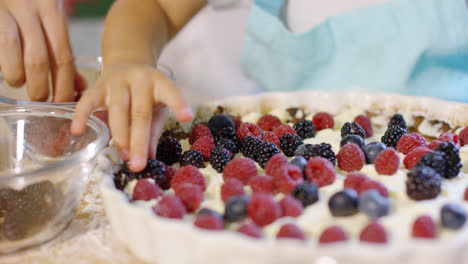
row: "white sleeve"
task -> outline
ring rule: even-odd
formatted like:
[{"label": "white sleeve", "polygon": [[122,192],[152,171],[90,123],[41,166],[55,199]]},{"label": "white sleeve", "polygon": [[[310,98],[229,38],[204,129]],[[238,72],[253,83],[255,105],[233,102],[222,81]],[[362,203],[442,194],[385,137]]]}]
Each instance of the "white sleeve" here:
[{"label": "white sleeve", "polygon": [[241,7],[250,6],[254,0],[208,0],[209,5],[210,5],[215,9],[233,8],[237,7]]}]

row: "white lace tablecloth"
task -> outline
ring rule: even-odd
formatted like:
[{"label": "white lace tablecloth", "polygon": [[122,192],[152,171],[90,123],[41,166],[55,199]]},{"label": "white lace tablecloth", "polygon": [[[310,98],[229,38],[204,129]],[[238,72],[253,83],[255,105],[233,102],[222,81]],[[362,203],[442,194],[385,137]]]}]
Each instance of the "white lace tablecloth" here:
[{"label": "white lace tablecloth", "polygon": [[0,255],[0,264],[35,264],[63,263],[70,264],[111,264],[129,264],[127,263],[138,264],[143,263],[123,246],[114,239],[104,213],[104,209],[96,182],[96,179],[91,179],[81,204],[73,220],[66,230],[55,239],[45,244],[15,253],[8,255]]}]

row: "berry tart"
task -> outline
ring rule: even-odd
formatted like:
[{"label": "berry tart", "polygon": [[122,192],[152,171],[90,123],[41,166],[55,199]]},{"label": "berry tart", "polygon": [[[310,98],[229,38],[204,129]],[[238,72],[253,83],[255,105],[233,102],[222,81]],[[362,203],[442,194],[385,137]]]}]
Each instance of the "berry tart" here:
[{"label": "berry tart", "polygon": [[468,263],[468,225],[468,105],[434,99],[387,94],[309,92],[275,93],[226,99],[199,106],[195,121],[189,125],[170,121],[158,147],[157,160],[149,160],[145,170],[138,173],[130,172],[125,164],[120,162],[111,146],[99,159],[96,173],[103,174],[101,186],[107,214],[116,237],[124,243],[138,256],[147,262],[168,263],[425,263]]}]

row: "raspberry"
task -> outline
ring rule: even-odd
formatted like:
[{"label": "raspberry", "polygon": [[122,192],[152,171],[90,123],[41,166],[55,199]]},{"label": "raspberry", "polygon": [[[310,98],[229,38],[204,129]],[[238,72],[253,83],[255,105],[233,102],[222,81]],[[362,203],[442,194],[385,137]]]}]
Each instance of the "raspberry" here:
[{"label": "raspberry", "polygon": [[339,168],[343,170],[348,172],[353,171],[359,171],[364,166],[365,160],[365,156],[361,149],[360,149],[358,145],[352,143],[346,145],[341,148],[337,155],[338,165]]},{"label": "raspberry", "polygon": [[170,166],[166,166],[165,172],[166,180],[159,183],[158,185],[164,190],[168,190],[171,186],[170,184],[171,184],[172,179],[177,171],[178,170]]},{"label": "raspberry", "polygon": [[278,232],[276,237],[279,239],[285,239],[283,238],[290,239],[294,239],[306,241],[306,237],[302,230],[294,224],[290,223],[288,224],[284,224],[280,229]]},{"label": "raspberry", "polygon": [[272,131],[278,126],[282,124],[282,123],[278,117],[268,114],[263,116],[258,120],[257,125],[264,131]]},{"label": "raspberry", "polygon": [[213,139],[213,137],[209,129],[206,125],[201,124],[197,124],[199,125],[194,126],[189,136],[189,144],[191,145],[195,143],[199,138],[204,137],[208,137],[212,139]]},{"label": "raspberry", "polygon": [[398,142],[400,138],[406,134],[406,129],[403,128],[399,126],[392,126],[390,127],[389,127],[381,138],[381,142],[385,144],[388,147],[396,147]]},{"label": "raspberry", "polygon": [[280,153],[280,149],[274,144],[269,142],[262,142],[257,150],[256,159],[257,163],[263,168],[265,168],[265,166],[269,159],[276,154]]},{"label": "raspberry", "polygon": [[148,201],[156,198],[162,195],[162,190],[155,184],[154,184],[148,180],[144,179],[139,179],[133,190],[132,200],[136,201],[139,200]]},{"label": "raspberry", "polygon": [[192,150],[188,150],[182,154],[180,161],[180,166],[182,167],[187,165],[191,165],[195,166],[199,168],[205,168],[205,166],[202,153],[198,151]]},{"label": "raspberry", "polygon": [[240,196],[245,194],[244,189],[244,187],[243,183],[239,180],[235,178],[228,178],[223,184],[221,187],[221,197],[222,201],[226,203],[231,197],[236,196]]},{"label": "raspberry", "polygon": [[300,184],[304,182],[302,171],[297,166],[291,165],[286,165],[281,167],[274,173],[273,178],[273,182],[277,190],[285,194],[290,194],[298,184]]},{"label": "raspberry", "polygon": [[375,168],[377,172],[378,173],[382,175],[393,175],[398,169],[400,164],[400,160],[398,155],[394,149],[395,148],[387,148],[380,152],[380,153],[375,160]]},{"label": "raspberry", "polygon": [[305,168],[305,174],[309,182],[314,183],[321,187],[332,184],[335,181],[336,173],[335,169],[332,163],[328,160],[324,158],[320,157],[312,157],[308,162]]},{"label": "raspberry", "polygon": [[184,216],[186,212],[186,208],[182,202],[177,196],[173,195],[166,195],[162,197],[162,198],[152,209],[155,214],[162,217],[178,219],[182,219]]},{"label": "raspberry", "polygon": [[407,128],[406,122],[403,116],[402,115],[397,113],[392,116],[388,124],[388,128],[392,127],[393,126],[398,126],[406,130]]},{"label": "raspberry", "polygon": [[237,233],[238,232],[253,238],[261,238],[262,236],[261,229],[254,223],[246,223],[248,224],[244,224],[237,229]]},{"label": "raspberry", "polygon": [[416,148],[422,146],[426,146],[427,142],[425,138],[419,134],[415,132],[413,132],[413,133],[402,136],[398,142],[396,147],[397,151],[406,155]]},{"label": "raspberry", "polygon": [[362,192],[361,190],[364,183],[366,181],[370,180],[366,175],[358,172],[352,172],[347,175],[345,180],[344,181],[344,188],[347,188],[354,189],[358,194]]},{"label": "raspberry", "polygon": [[223,230],[224,228],[224,224],[223,219],[218,217],[214,215],[207,214],[203,214],[201,215],[197,215],[194,224],[196,226],[199,228],[207,230]]},{"label": "raspberry", "polygon": [[234,126],[234,131],[237,131],[238,129],[242,123],[241,119],[239,117],[231,116],[231,118],[234,123],[235,127]]},{"label": "raspberry", "polygon": [[387,188],[381,183],[377,181],[369,179],[365,181],[364,181],[360,187],[360,191],[359,189],[358,194],[363,193],[369,190],[377,190],[383,197],[387,197],[389,196]]},{"label": "raspberry", "polygon": [[242,154],[246,157],[256,160],[257,156],[258,149],[263,142],[259,139],[255,137],[251,136],[246,136],[248,137],[245,137],[241,144],[241,148]]},{"label": "raspberry", "polygon": [[288,160],[286,156],[284,154],[280,153],[275,155],[266,163],[265,167],[265,171],[266,175],[273,176],[278,168],[279,168],[287,164],[288,164]]},{"label": "raspberry", "polygon": [[313,120],[312,121],[315,126],[317,131],[323,130],[324,129],[333,128],[334,126],[334,122],[333,118],[330,114],[323,112],[319,112],[313,116]]},{"label": "raspberry", "polygon": [[264,193],[254,193],[251,197],[247,207],[249,216],[257,225],[261,226],[265,226],[272,223],[280,217],[281,217],[281,210],[280,206],[274,199],[273,195],[268,194]]},{"label": "raspberry", "polygon": [[457,148],[460,148],[460,141],[459,136],[453,133],[448,132],[444,132],[446,133],[442,133],[439,137],[438,140],[442,142],[449,141],[453,142]]},{"label": "raspberry", "polygon": [[176,189],[178,185],[186,183],[191,183],[197,185],[201,188],[202,192],[206,190],[205,181],[205,179],[202,174],[201,174],[197,168],[191,165],[188,165],[178,169],[171,182],[171,188]]},{"label": "raspberry", "polygon": [[408,173],[406,183],[406,191],[408,196],[412,199],[418,201],[423,200],[434,199],[440,194],[441,190],[441,183],[442,179],[440,175],[433,169],[429,167],[423,166],[416,166]]},{"label": "raspberry", "polygon": [[325,229],[320,236],[319,241],[320,244],[326,244],[338,242],[347,241],[348,239],[347,235],[343,229],[339,226],[332,226]]},{"label": "raspberry", "polygon": [[286,124],[282,124],[280,125],[273,130],[275,131],[273,131],[278,138],[281,139],[282,136],[288,133],[289,134],[296,134],[296,131],[290,126]]},{"label": "raspberry", "polygon": [[303,140],[309,138],[314,137],[316,133],[315,125],[311,122],[313,121],[305,120],[301,120],[297,122],[296,122],[293,127],[296,132]]},{"label": "raspberry", "polygon": [[239,157],[232,160],[229,164],[225,166],[223,173],[223,177],[224,181],[230,178],[235,178],[240,180],[245,185],[247,185],[250,178],[257,175],[258,171],[254,161],[248,158]]},{"label": "raspberry", "polygon": [[303,144],[303,142],[301,138],[296,134],[287,133],[280,137],[280,142],[281,148],[283,152],[286,156],[290,157],[294,156],[294,154],[296,150],[299,146]]},{"label": "raspberry", "polygon": [[432,152],[431,151],[429,148],[422,146],[420,147],[418,147],[412,151],[404,158],[403,163],[404,164],[406,169],[411,169],[417,164],[421,157],[428,153]]},{"label": "raspberry", "polygon": [[465,190],[464,195],[464,200],[467,201],[468,201],[468,186]]},{"label": "raspberry", "polygon": [[249,181],[249,185],[253,191],[254,192],[258,192],[273,193],[274,189],[273,178],[269,176],[263,175],[259,175],[252,177]]},{"label": "raspberry", "polygon": [[255,137],[261,140],[262,140],[263,136],[263,132],[261,128],[254,124],[248,122],[242,123],[236,133],[238,138],[241,143],[245,137],[250,136]]},{"label": "raspberry", "polygon": [[224,114],[214,114],[209,120],[207,125],[213,136],[217,136],[218,134],[223,128],[230,127],[234,129],[235,126],[234,123],[230,117]]},{"label": "raspberry", "polygon": [[387,234],[385,228],[380,224],[376,221],[373,221],[370,223],[361,231],[360,236],[360,241],[364,242],[375,243],[387,243]]},{"label": "raspberry", "polygon": [[353,122],[357,123],[358,125],[362,127],[365,132],[366,137],[368,138],[373,136],[373,129],[371,121],[367,116],[363,115],[360,115],[356,117]]},{"label": "raspberry", "polygon": [[442,142],[442,141],[435,139],[437,140],[433,140],[429,145],[428,143],[427,148],[432,149],[430,150],[435,150]]},{"label": "raspberry", "polygon": [[350,123],[348,122],[347,122],[342,126],[341,131],[341,136],[342,138],[348,135],[357,135],[364,139],[366,138],[366,135],[364,130],[360,125],[355,122]]},{"label": "raspberry", "polygon": [[303,208],[303,206],[301,202],[293,197],[289,195],[283,198],[279,203],[281,207],[282,215],[284,217],[297,217],[301,215]]},{"label": "raspberry", "polygon": [[224,148],[218,147],[214,147],[210,155],[210,163],[213,168],[219,173],[221,173],[226,165],[230,162],[233,154],[231,152]]},{"label": "raspberry", "polygon": [[437,227],[435,223],[431,217],[426,215],[425,215],[418,217],[414,222],[412,228],[412,237],[416,238],[433,239],[437,237]]},{"label": "raspberry", "polygon": [[190,149],[193,150],[201,152],[203,156],[204,161],[209,161],[211,152],[213,147],[215,146],[213,139],[209,137],[201,137],[192,145]]},{"label": "raspberry", "polygon": [[459,136],[461,146],[468,145],[468,126],[466,127],[460,131]]},{"label": "raspberry", "polygon": [[266,131],[264,132],[263,141],[268,142],[275,144],[279,149],[280,147],[280,141],[278,137],[274,133],[269,131]]},{"label": "raspberry", "polygon": [[193,212],[198,209],[200,205],[203,200],[203,193],[200,187],[197,185],[189,183],[185,183],[177,186],[174,190],[175,194],[182,202],[185,206],[188,212]]},{"label": "raspberry", "polygon": [[181,155],[182,149],[181,144],[173,137],[168,136],[163,138],[157,147],[157,152],[156,156],[157,160],[159,160],[168,165],[172,165],[175,163],[179,161]]}]

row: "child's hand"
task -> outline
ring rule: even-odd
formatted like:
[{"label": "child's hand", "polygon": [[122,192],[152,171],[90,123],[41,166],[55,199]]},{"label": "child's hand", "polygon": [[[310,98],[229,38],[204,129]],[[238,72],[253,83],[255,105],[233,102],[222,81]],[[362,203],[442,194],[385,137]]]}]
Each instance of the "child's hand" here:
[{"label": "child's hand", "polygon": [[26,82],[29,96],[31,100],[40,101],[46,100],[49,95],[49,75],[51,72],[54,90],[53,101],[57,102],[72,101],[74,97],[74,91],[73,86],[75,70],[72,52],[69,40],[66,18],[60,5],[61,1],[53,0],[0,0],[0,44],[2,48],[0,52],[0,66],[3,77],[11,86],[21,86]]},{"label": "child's hand", "polygon": [[119,63],[107,65],[95,86],[84,93],[77,106],[75,115],[72,125],[72,133],[79,134],[83,132],[86,126],[86,120],[93,111],[100,107],[107,107],[109,114],[109,126],[115,143],[123,160],[130,160],[130,169],[134,171],[140,171],[145,168],[148,155],[155,159],[155,152],[159,136],[162,134],[164,124],[167,119],[168,112],[166,106],[173,112],[178,120],[182,122],[190,121],[193,117],[191,110],[182,97],[174,83],[163,74],[148,64],[134,63]]}]

